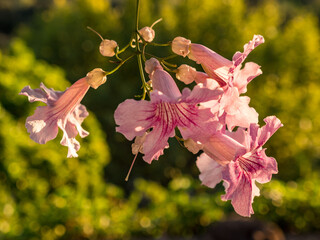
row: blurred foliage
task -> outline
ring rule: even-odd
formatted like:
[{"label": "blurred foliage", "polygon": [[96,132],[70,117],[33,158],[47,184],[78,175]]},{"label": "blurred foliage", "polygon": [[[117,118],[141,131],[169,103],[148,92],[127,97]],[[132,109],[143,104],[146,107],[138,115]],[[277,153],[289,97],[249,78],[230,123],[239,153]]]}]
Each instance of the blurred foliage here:
[{"label": "blurred foliage", "polygon": [[[222,186],[214,190],[201,187],[194,161],[196,157],[180,147],[176,140],[169,140],[170,146],[160,160],[149,165],[140,160],[135,165],[128,184],[123,180],[133,158],[129,142],[120,134],[116,133],[113,112],[119,103],[140,93],[140,81],[136,61],[130,61],[116,73],[108,76],[108,82],[94,92],[90,90],[83,102],[96,116],[98,121],[90,114],[83,127],[92,133],[82,141],[78,159],[65,159],[67,149],[59,145],[59,140],[52,141],[45,145],[38,145],[32,142],[23,126],[26,116],[32,114],[35,104],[29,104],[25,97],[16,95],[28,83],[34,88],[42,81],[49,87],[62,91],[68,84],[66,78],[74,82],[97,66],[109,71],[116,66],[98,54],[99,38],[85,27],[90,26],[101,34],[104,38],[116,40],[121,47],[128,43],[134,25],[135,1],[79,0],[54,0],[51,7],[36,14],[32,22],[23,23],[17,33],[22,40],[15,40],[8,49],[0,54],[0,126],[0,192],[0,238],[12,239],[125,239],[134,236],[159,236],[168,234],[188,236],[202,232],[207,225],[225,217],[233,211],[230,203],[221,202]],[[279,172],[270,183],[261,187],[261,197],[254,199],[255,218],[276,222],[287,231],[302,232],[320,230],[319,186],[320,150],[320,118],[318,108],[320,104],[319,14],[316,0],[308,3],[297,1],[193,0],[141,0],[141,28],[162,17],[163,21],[155,26],[156,42],[165,43],[180,35],[207,46],[230,59],[236,51],[242,51],[243,46],[256,34],[264,35],[266,42],[251,53],[248,59],[261,65],[264,73],[249,84],[247,95],[251,97],[251,106],[255,107],[260,115],[260,121],[268,115],[276,115],[284,124],[267,145],[267,154],[276,158],[279,164]],[[147,49],[161,57],[172,53],[169,48],[155,49],[151,47]],[[186,59],[176,58],[175,61],[185,60],[190,64],[194,64]],[[31,50],[25,47],[23,41],[27,43]],[[105,144],[107,138],[109,149]]]}]

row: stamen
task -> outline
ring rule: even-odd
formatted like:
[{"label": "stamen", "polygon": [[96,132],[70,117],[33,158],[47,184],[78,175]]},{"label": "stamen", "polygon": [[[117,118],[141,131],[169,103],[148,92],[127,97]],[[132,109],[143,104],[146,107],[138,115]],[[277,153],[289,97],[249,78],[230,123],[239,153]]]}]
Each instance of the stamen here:
[{"label": "stamen", "polygon": [[139,147],[139,148],[136,155],[135,156],[133,160],[129,170],[125,179],[125,181],[128,181],[130,174],[136,159],[138,154],[139,154],[139,152],[142,146],[142,143]]}]

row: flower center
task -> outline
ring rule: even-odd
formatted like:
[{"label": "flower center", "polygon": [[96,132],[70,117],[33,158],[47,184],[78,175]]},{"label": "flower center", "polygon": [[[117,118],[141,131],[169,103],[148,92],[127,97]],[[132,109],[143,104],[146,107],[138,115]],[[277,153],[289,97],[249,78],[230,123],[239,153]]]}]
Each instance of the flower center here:
[{"label": "flower center", "polygon": [[169,103],[163,102],[157,105],[156,117],[156,120],[159,121],[159,120],[165,123],[166,125],[174,127],[178,126],[185,127],[190,126],[190,124],[196,125],[196,124],[192,119],[197,116],[196,106],[190,104],[184,103]]},{"label": "flower center", "polygon": [[257,155],[259,154],[256,153],[249,152],[239,157],[238,158],[239,165],[244,172],[247,173],[253,174],[258,172],[259,170],[263,168],[262,164],[261,164],[258,162],[262,159]]}]

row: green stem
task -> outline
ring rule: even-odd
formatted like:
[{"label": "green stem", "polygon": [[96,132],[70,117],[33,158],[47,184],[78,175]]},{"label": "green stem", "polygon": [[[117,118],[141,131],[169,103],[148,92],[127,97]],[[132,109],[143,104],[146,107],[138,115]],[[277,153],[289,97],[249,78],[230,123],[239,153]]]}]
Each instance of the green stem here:
[{"label": "green stem", "polygon": [[136,30],[138,33],[139,28],[138,30],[139,18],[139,10],[140,6],[139,8],[140,2],[140,0],[137,0],[136,3],[136,17],[135,32]]},{"label": "green stem", "polygon": [[142,99],[145,99],[146,94],[148,91],[147,85],[148,87],[148,85],[145,79],[144,72],[142,64],[142,59],[141,54],[139,54],[137,55],[139,70],[142,82],[143,90],[143,95]]},{"label": "green stem", "polygon": [[129,47],[130,47],[131,43],[131,40],[127,45],[117,52],[117,55],[122,53],[123,52]]},{"label": "green stem", "polygon": [[108,72],[107,71],[107,75],[109,75],[113,73],[119,69],[123,64],[134,56],[136,55],[134,54],[130,56],[129,57],[122,61],[121,62],[117,67],[112,70]]},{"label": "green stem", "polygon": [[147,44],[154,46],[170,46],[171,43],[163,43],[165,44],[158,43],[150,42]]},{"label": "green stem", "polygon": [[136,3],[136,16],[135,33],[136,31],[135,37],[136,43],[137,57],[139,69],[140,74],[142,82],[143,91],[143,95],[142,99],[145,99],[146,94],[148,91],[148,85],[145,79],[143,67],[142,62],[142,54],[140,50],[139,39],[139,10],[140,0],[137,0]]}]

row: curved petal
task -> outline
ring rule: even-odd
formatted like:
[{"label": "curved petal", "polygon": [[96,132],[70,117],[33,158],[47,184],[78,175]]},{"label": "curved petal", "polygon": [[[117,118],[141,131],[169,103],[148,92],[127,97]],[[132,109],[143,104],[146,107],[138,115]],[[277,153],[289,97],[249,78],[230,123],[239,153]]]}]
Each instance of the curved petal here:
[{"label": "curved petal", "polygon": [[246,63],[244,68],[242,69],[239,68],[242,66],[237,67],[234,72],[233,85],[238,88],[240,94],[243,93],[245,93],[247,90],[247,84],[256,77],[262,74],[262,72],[259,65],[255,63],[251,62],[247,62],[249,63]]},{"label": "curved petal", "polygon": [[59,127],[63,132],[63,136],[61,141],[60,142],[61,145],[69,147],[68,148],[68,152],[67,156],[68,158],[73,157],[78,157],[77,151],[80,149],[80,143],[72,136],[75,135],[76,137],[77,133],[76,128],[75,129],[74,125],[70,125],[70,124],[65,127],[63,122],[60,118],[57,123],[57,124]]},{"label": "curved petal", "polygon": [[241,152],[246,151],[244,146],[230,137],[221,133],[217,133],[211,136],[209,141],[202,144],[204,145],[203,150],[208,156],[215,160],[220,164],[222,165],[226,165],[232,161],[237,157],[237,153]]},{"label": "curved petal", "polygon": [[75,125],[77,131],[82,138],[83,138],[89,135],[89,132],[83,129],[81,125],[84,120],[89,114],[87,111],[85,106],[81,104],[79,104],[69,116],[68,119],[69,122]]},{"label": "curved petal", "polygon": [[173,100],[178,99],[181,95],[180,91],[177,86],[170,74],[162,69],[156,69],[151,75],[150,73],[150,78],[152,81],[152,85],[154,90],[157,90],[161,92],[168,97]]},{"label": "curved petal", "polygon": [[217,82],[211,79],[206,79],[205,83],[200,83],[195,86],[191,92],[186,88],[183,90],[182,95],[181,101],[183,101],[189,103],[197,104],[213,100],[216,100],[222,95],[223,91],[220,87]]},{"label": "curved petal", "polygon": [[42,90],[38,88],[39,89],[31,89],[30,86],[27,86],[23,88],[19,94],[22,95],[24,95],[28,97],[29,102],[41,101],[42,102],[47,103],[47,99],[48,97],[46,93]]},{"label": "curved petal", "polygon": [[263,149],[258,153],[262,166],[263,164],[263,169],[255,174],[253,177],[257,182],[261,183],[265,183],[270,181],[272,177],[272,174],[277,174],[278,172],[277,164],[276,160],[272,157],[267,157],[265,153],[265,149]]},{"label": "curved petal", "polygon": [[[216,117],[211,111],[209,108],[200,109],[194,106],[193,113],[188,115],[188,120],[189,121],[184,124],[179,123],[178,127],[183,138],[186,139],[191,139],[194,141],[204,143],[208,141],[208,139],[220,129],[221,125]],[[190,114],[192,112],[190,108],[189,110]]]},{"label": "curved petal", "polygon": [[54,139],[57,135],[58,131],[57,120],[51,116],[50,111],[50,107],[46,106],[40,106],[36,108],[34,115],[31,116],[26,119],[26,123],[25,125],[27,129],[27,130],[30,134],[30,138],[36,142],[40,144],[44,144],[48,141]]},{"label": "curved petal", "polygon": [[259,147],[263,146],[266,142],[279,128],[283,126],[283,125],[279,119],[275,116],[269,116],[264,119],[264,121],[266,124],[266,125],[260,128],[257,134],[257,147]]},{"label": "curved petal", "polygon": [[263,36],[259,35],[254,35],[253,39],[248,43],[244,45],[244,49],[243,53],[239,52],[236,52],[233,57],[232,59],[234,67],[235,68],[243,62],[251,51],[258,46],[263,43],[264,43],[264,39]]},{"label": "curved petal", "polygon": [[164,149],[169,147],[168,141],[169,137],[173,137],[175,134],[174,129],[170,128],[168,129],[166,125],[165,127],[162,123],[162,126],[155,126],[150,133],[147,134],[145,141],[143,145],[143,151],[145,155],[144,155],[143,159],[150,164],[153,159],[158,160],[159,156],[163,154]]},{"label": "curved petal", "polygon": [[232,106],[232,110],[233,110],[230,114],[229,110],[230,108],[226,109],[227,114],[225,120],[229,130],[231,130],[236,126],[247,128],[249,128],[251,123],[257,124],[258,122],[258,116],[259,116],[255,109],[251,107],[250,108],[248,104],[251,98],[247,97],[239,97],[237,103]]},{"label": "curved petal", "polygon": [[[254,183],[250,177],[246,175],[242,172],[238,162],[232,161],[234,162],[230,162],[222,173],[222,177],[225,182],[226,190],[225,188],[226,194],[220,197],[225,201],[230,199],[232,204],[234,209],[239,215],[248,217],[254,213],[252,208],[253,196],[253,185]],[[257,191],[254,192],[257,193]]]},{"label": "curved petal", "polygon": [[219,164],[203,152],[198,158],[196,162],[196,164],[200,172],[199,179],[201,180],[202,184],[207,186],[211,188],[214,188],[222,179],[222,171],[224,168],[223,166]]},{"label": "curved petal", "polygon": [[220,81],[222,80],[226,82],[228,78],[229,69],[232,67],[232,62],[229,60],[225,58],[208,48],[202,45],[198,44],[191,44],[190,50],[190,54],[188,56],[190,59],[195,61],[199,64],[201,64],[208,75],[214,79],[218,76]]},{"label": "curved petal", "polygon": [[116,124],[120,127],[116,127],[116,131],[122,133],[128,140],[132,140],[135,136],[139,136],[143,135],[145,131],[152,127],[154,121],[153,118],[155,114],[155,106],[151,103],[145,100],[137,101],[132,99],[128,99],[119,105],[115,111],[114,116]]}]

